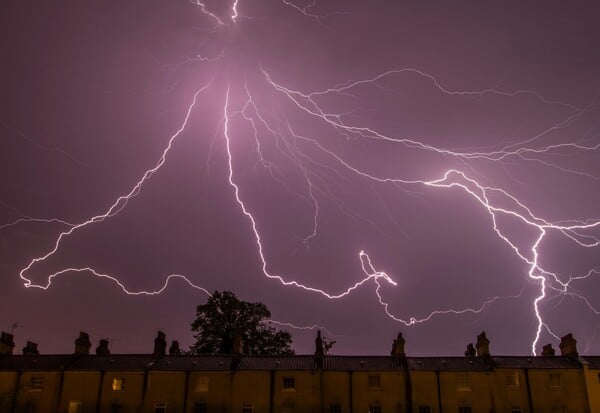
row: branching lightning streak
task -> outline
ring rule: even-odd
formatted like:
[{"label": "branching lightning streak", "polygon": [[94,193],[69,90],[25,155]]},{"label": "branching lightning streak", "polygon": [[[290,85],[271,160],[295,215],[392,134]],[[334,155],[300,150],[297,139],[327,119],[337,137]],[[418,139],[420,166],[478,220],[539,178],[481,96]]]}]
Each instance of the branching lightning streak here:
[{"label": "branching lightning streak", "polygon": [[[573,277],[566,283],[561,282],[557,274],[546,270],[539,263],[539,246],[549,231],[559,231],[580,246],[589,248],[599,246],[599,240],[595,236],[582,234],[578,231],[590,230],[600,228],[600,220],[594,219],[575,221],[569,225],[552,223],[537,216],[512,194],[500,188],[484,186],[457,169],[447,170],[440,179],[405,179],[394,177],[378,177],[353,166],[332,151],[327,149],[314,139],[293,134],[295,138],[307,140],[334,159],[343,167],[360,176],[377,182],[410,185],[418,184],[438,188],[460,188],[475,199],[490,215],[495,233],[529,266],[528,277],[540,284],[540,293],[533,303],[534,312],[538,322],[532,349],[534,355],[543,328],[549,329],[543,319],[540,309],[540,304],[547,296],[548,287],[565,294],[570,283],[576,279],[587,278],[593,272],[581,277]],[[314,98],[320,94],[343,93],[359,84],[372,83],[384,75],[363,81],[351,83],[345,86],[308,94],[287,88],[275,82],[269,73],[261,68],[266,80],[271,86],[289,99],[295,106],[309,115],[323,121],[342,133],[357,135],[364,138],[397,142],[412,148],[418,148],[458,158],[470,159],[480,157],[493,161],[498,161],[508,156],[520,154],[524,152],[541,153],[560,148],[567,148],[585,151],[596,151],[600,145],[587,146],[571,143],[548,145],[541,148],[530,148],[519,146],[537,140],[540,135],[517,144],[511,144],[501,151],[487,152],[457,152],[439,148],[411,139],[389,137],[369,128],[350,125],[343,122],[339,114],[330,114],[320,107]],[[539,233],[529,251],[522,251],[498,226],[497,219],[499,215],[509,216],[533,228]],[[484,302],[480,308],[476,309],[433,311],[430,315],[419,320],[411,317],[408,322],[392,315],[388,310],[388,305],[384,303],[379,292],[379,280],[375,279],[379,301],[383,305],[388,316],[407,325],[429,320],[433,315],[446,313],[461,314],[465,312],[479,312],[501,297],[494,297]],[[490,200],[489,195],[493,191],[515,204],[516,210],[498,206]],[[442,87],[436,79],[420,71],[418,73],[430,79],[443,93],[462,94],[462,92],[452,92]],[[363,268],[365,274],[378,275],[368,259],[368,269]],[[591,310],[596,312],[587,299],[582,298]],[[548,286],[549,282],[557,283],[560,287]],[[548,101],[540,97],[543,102],[555,104],[558,102]],[[578,293],[570,292],[573,297],[580,297]],[[491,89],[478,93],[491,93]],[[301,102],[299,98],[303,98],[306,103]]]},{"label": "branching lightning streak", "polygon": [[196,102],[199,95],[209,87],[209,85],[205,85],[194,93],[192,102],[188,108],[183,122],[179,128],[170,138],[167,145],[158,161],[153,168],[147,170],[134,186],[128,193],[117,198],[109,208],[103,214],[97,215],[83,222],[73,226],[68,230],[60,233],[55,242],[53,249],[41,257],[35,258],[23,269],[19,273],[20,278],[25,281],[25,287],[36,287],[46,289],[50,286],[51,278],[48,278],[46,286],[33,284],[31,279],[27,278],[26,273],[37,263],[46,260],[57,252],[63,239],[69,236],[78,230],[92,224],[104,221],[106,219],[114,216],[123,210],[131,199],[138,195],[144,183],[152,177],[163,165],[166,161],[166,157],[176,138],[184,131]]},{"label": "branching lightning streak", "polygon": [[[448,157],[475,171],[469,161],[481,160],[498,164],[510,158],[526,162],[536,162],[563,172],[600,179],[586,172],[562,166],[541,157],[567,150],[579,153],[600,151],[600,143],[585,144],[578,141],[547,143],[545,138],[552,133],[566,128],[591,109],[549,99],[532,90],[505,91],[492,88],[475,91],[460,91],[447,87],[432,74],[417,68],[403,68],[390,70],[363,80],[346,82],[334,87],[308,93],[288,88],[275,81],[269,72],[260,66],[266,86],[283,97],[303,114],[331,128],[342,136],[391,143]],[[256,248],[262,274],[286,287],[294,287],[333,300],[345,297],[372,280],[378,301],[388,317],[407,326],[423,323],[441,315],[479,314],[499,300],[521,297],[523,290],[518,295],[489,297],[476,307],[436,310],[422,316],[400,317],[392,313],[382,294],[383,281],[396,288],[399,283],[385,272],[376,270],[369,255],[362,250],[357,253],[364,277],[340,292],[332,293],[285,277],[270,270],[258,223],[242,193],[236,174],[233,146],[235,142],[232,120],[237,116],[252,129],[259,164],[270,171],[272,177],[285,186],[283,179],[276,178],[277,165],[262,154],[262,140],[272,137],[276,147],[302,174],[313,211],[313,225],[304,242],[317,236],[320,206],[317,191],[326,192],[317,185],[321,178],[307,166],[315,165],[337,171],[332,165],[322,165],[294,143],[306,143],[330,159],[341,170],[375,183],[391,184],[398,188],[415,187],[459,190],[477,203],[489,216],[492,230],[528,268],[527,278],[539,286],[539,293],[531,303],[537,324],[530,351],[535,354],[543,330],[557,338],[543,318],[541,304],[553,297],[572,297],[581,301],[596,315],[600,312],[587,297],[574,289],[571,284],[600,274],[597,269],[591,269],[583,275],[572,275],[564,282],[558,273],[550,271],[541,264],[541,247],[549,232],[561,234],[581,248],[600,247],[600,236],[594,234],[600,227],[600,219],[552,221],[540,217],[515,195],[500,187],[486,185],[460,169],[450,168],[434,178],[419,176],[414,177],[382,176],[363,169],[314,137],[306,136],[297,131],[285,116],[276,126],[254,98],[248,84],[244,82],[245,101],[240,109],[232,108],[232,93],[229,81],[224,94],[222,120],[228,183],[240,211],[248,220]],[[431,83],[435,89],[447,96],[470,97],[497,96],[507,98],[526,96],[547,105],[559,106],[571,112],[565,119],[532,136],[505,144],[500,149],[469,151],[438,147],[414,138],[389,136],[367,126],[349,124],[344,113],[331,113],[319,102],[320,98],[330,95],[355,97],[352,92],[359,87],[379,86],[384,79],[402,74],[415,75]],[[171,280],[181,279],[191,287],[211,296],[207,290],[179,274],[169,274],[160,289],[132,291],[116,277],[88,267],[66,268],[48,275],[46,283],[35,284],[28,272],[37,264],[43,262],[58,252],[64,240],[75,232],[96,223],[102,222],[120,213],[134,197],[138,195],[147,181],[162,168],[175,141],[185,131],[200,94],[212,86],[212,82],[196,90],[179,127],[170,137],[158,161],[142,175],[129,192],[118,197],[104,212],[77,224],[56,218],[43,219],[23,215],[14,222],[0,225],[1,229],[28,222],[58,223],[68,227],[57,236],[53,248],[43,255],[32,259],[18,274],[28,288],[48,289],[55,278],[70,272],[89,273],[98,278],[111,280],[127,295],[157,295],[165,291]],[[499,223],[499,217],[509,218],[535,231],[536,239],[524,248],[508,235]],[[202,0],[190,0],[218,26],[235,25],[241,16],[239,12],[240,0],[231,0],[230,15],[222,18],[208,9]],[[310,12],[315,2],[302,7],[289,0],[282,0],[283,5],[294,9],[305,16],[319,19],[323,17]],[[298,326],[288,322],[267,319],[266,323],[302,330],[327,329],[318,325]],[[198,56],[181,64],[214,62],[225,56],[223,50],[214,59]],[[265,131],[267,138],[261,136],[259,129]]]}]

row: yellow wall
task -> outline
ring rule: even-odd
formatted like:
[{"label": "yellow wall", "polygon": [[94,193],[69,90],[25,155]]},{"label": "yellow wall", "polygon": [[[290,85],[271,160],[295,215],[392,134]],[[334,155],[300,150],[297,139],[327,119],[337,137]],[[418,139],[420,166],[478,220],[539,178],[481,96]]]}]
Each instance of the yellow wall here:
[{"label": "yellow wall", "polygon": [[13,400],[15,387],[16,383],[17,373],[10,371],[2,371],[0,374],[0,412],[8,412],[12,407]]},{"label": "yellow wall", "polygon": [[[584,380],[581,370],[571,369],[540,369],[538,370],[529,370],[529,374],[532,397],[532,402],[534,411],[551,412],[555,408],[562,407],[566,407],[568,412],[588,412]],[[562,385],[558,386],[553,386],[550,378],[550,374],[560,374]]]},{"label": "yellow wall", "polygon": [[232,412],[241,412],[242,404],[252,404],[254,409],[254,413],[269,413],[269,407],[270,371],[238,371],[231,373],[231,406]]},{"label": "yellow wall", "polygon": [[60,402],[59,412],[64,413],[68,412],[69,401],[80,401],[82,409],[80,413],[95,413],[97,404],[101,373],[97,371],[65,371],[64,376],[64,382],[62,396]]},{"label": "yellow wall", "polygon": [[148,384],[147,391],[144,402],[144,411],[153,412],[155,404],[160,403],[166,403],[168,412],[178,412],[182,410],[183,406],[185,383],[185,372],[179,372],[151,371],[148,376]]},{"label": "yellow wall", "polygon": [[[109,371],[104,374],[102,387],[101,406],[101,412],[110,412],[112,404],[117,404],[121,406],[121,413],[130,413],[137,412],[141,405],[142,401],[142,392],[144,377],[144,371],[130,372]],[[122,390],[113,390],[113,379],[122,379],[123,386]]]},{"label": "yellow wall", "polygon": [[[297,412],[320,412],[320,398],[319,385],[320,376],[319,372],[313,371],[278,371],[274,373],[274,390],[273,397],[274,413],[280,413],[286,411],[286,408],[293,404]],[[292,390],[283,388],[283,381],[285,377],[293,377],[295,380],[295,389]]]},{"label": "yellow wall", "polygon": [[586,365],[584,365],[584,372],[588,397],[590,408],[590,413],[600,413],[600,370],[596,369],[591,369]]},{"label": "yellow wall", "polygon": [[[414,410],[417,411],[420,405],[430,407],[432,413],[439,413],[438,403],[437,384],[436,373],[432,371],[415,371],[411,373],[413,405]],[[452,409],[451,412],[453,412],[457,409]]]},{"label": "yellow wall", "polygon": [[[58,386],[61,372],[30,372],[26,371],[21,374],[19,385],[16,407],[17,411],[27,411],[28,405],[33,404],[39,412],[49,412],[54,409],[54,405],[58,395]],[[41,388],[37,387],[31,387],[33,380],[38,382],[41,378]]]},{"label": "yellow wall", "polygon": [[[459,406],[470,406],[474,412],[486,412],[492,410],[492,406],[493,398],[491,392],[491,375],[494,373],[484,372],[440,372],[440,379],[442,402],[443,410],[449,412],[457,412]],[[460,379],[465,373],[468,378],[469,387],[464,389],[459,387]]]},{"label": "yellow wall", "polygon": [[[230,372],[191,372],[189,378],[188,401],[187,412],[193,412],[196,403],[207,403],[209,411],[216,412],[224,412],[229,407],[231,394],[230,389]],[[196,386],[201,377],[208,377],[208,391],[197,391]]]}]

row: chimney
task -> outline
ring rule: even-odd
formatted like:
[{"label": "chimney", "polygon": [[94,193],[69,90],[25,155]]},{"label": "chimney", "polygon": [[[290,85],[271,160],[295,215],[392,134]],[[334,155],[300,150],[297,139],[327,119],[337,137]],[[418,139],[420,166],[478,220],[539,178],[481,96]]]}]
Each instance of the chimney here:
[{"label": "chimney", "polygon": [[476,350],[472,343],[467,344],[467,348],[464,354],[467,357],[475,357],[476,355]]},{"label": "chimney", "polygon": [[554,356],[555,354],[555,350],[552,346],[552,344],[547,344],[543,346],[541,355],[544,356]]},{"label": "chimney", "polygon": [[78,355],[88,355],[90,351],[91,345],[88,334],[84,332],[80,332],[79,336],[75,341],[75,354]]},{"label": "chimney", "polygon": [[11,355],[13,354],[13,350],[15,346],[13,338],[14,338],[13,335],[5,332],[1,332],[0,339],[0,356],[3,355]]},{"label": "chimney", "polygon": [[179,342],[175,340],[173,340],[169,349],[169,355],[181,355],[181,351],[179,346]]},{"label": "chimney", "polygon": [[577,347],[577,341],[573,337],[571,333],[569,333],[561,338],[561,341],[559,345],[561,353],[561,355],[566,356],[578,356]]},{"label": "chimney", "polygon": [[317,331],[317,336],[315,340],[315,354],[314,352],[315,364],[316,368],[321,369],[323,368],[324,354],[324,348],[320,330]]},{"label": "chimney", "polygon": [[403,337],[401,332],[399,332],[397,337],[394,341],[392,347],[391,355],[393,356],[400,357],[404,357],[406,356],[405,351],[405,345],[406,341]]},{"label": "chimney", "polygon": [[156,357],[160,357],[165,355],[166,353],[166,348],[167,344],[166,339],[166,335],[162,331],[158,331],[157,336],[154,340],[154,347],[153,356]]},{"label": "chimney", "polygon": [[102,356],[106,356],[110,355],[109,342],[107,339],[101,339],[97,348],[96,349],[96,355]]},{"label": "chimney", "polygon": [[38,346],[38,344],[30,341],[27,341],[26,345],[22,350],[23,355],[39,355]]},{"label": "chimney", "polygon": [[489,345],[490,341],[487,339],[486,334],[487,333],[483,332],[477,336],[477,341],[475,346],[477,352],[477,356],[487,358],[491,357],[490,356]]}]

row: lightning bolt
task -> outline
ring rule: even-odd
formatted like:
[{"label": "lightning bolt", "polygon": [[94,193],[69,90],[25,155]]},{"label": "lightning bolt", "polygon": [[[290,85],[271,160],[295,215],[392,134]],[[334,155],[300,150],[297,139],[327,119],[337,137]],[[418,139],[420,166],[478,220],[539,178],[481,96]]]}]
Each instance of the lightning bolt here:
[{"label": "lightning bolt", "polygon": [[[572,297],[583,302],[593,314],[600,314],[589,298],[575,289],[573,284],[600,274],[597,269],[590,269],[582,275],[575,274],[565,277],[542,266],[543,244],[550,234],[560,235],[580,248],[594,248],[600,246],[600,219],[595,218],[554,221],[543,218],[518,197],[502,187],[489,185],[480,177],[474,161],[507,167],[506,160],[528,163],[538,163],[547,168],[596,180],[600,178],[584,169],[570,168],[549,160],[548,156],[567,152],[571,154],[596,154],[600,149],[600,144],[574,140],[557,143],[549,140],[553,133],[566,129],[596,108],[592,105],[582,107],[548,98],[533,90],[508,91],[495,88],[467,91],[455,90],[445,85],[429,72],[413,67],[392,69],[361,80],[348,81],[333,87],[310,92],[293,89],[278,81],[258,62],[255,70],[262,84],[270,93],[277,94],[299,113],[330,129],[329,134],[347,139],[396,145],[406,150],[431,153],[455,161],[458,166],[433,176],[399,176],[372,172],[344,156],[344,151],[330,147],[321,136],[309,136],[299,131],[290,119],[275,108],[264,109],[246,80],[238,92],[228,80],[225,90],[221,121],[227,171],[227,181],[235,202],[246,219],[254,241],[262,275],[286,287],[292,287],[333,300],[342,299],[367,284],[372,284],[379,304],[388,317],[406,326],[424,323],[438,316],[448,315],[479,314],[498,301],[521,298],[522,291],[515,295],[487,297],[476,307],[437,309],[423,315],[399,316],[393,313],[383,294],[384,286],[397,287],[403,285],[400,278],[394,279],[385,272],[376,270],[370,256],[363,250],[356,252],[363,276],[338,292],[327,291],[289,278],[270,269],[260,226],[238,183],[233,148],[236,143],[232,120],[238,118],[249,127],[247,133],[253,138],[259,165],[268,170],[273,178],[286,187],[285,181],[276,164],[263,151],[263,143],[270,138],[279,152],[301,173],[307,195],[299,194],[297,189],[286,186],[290,193],[307,197],[313,210],[312,225],[302,240],[305,244],[318,235],[320,215],[320,198],[336,198],[325,177],[317,173],[316,169],[326,170],[341,177],[341,171],[374,184],[389,184],[408,193],[423,188],[437,190],[458,191],[488,214],[491,230],[528,269],[525,277],[539,287],[539,292],[531,304],[537,324],[531,341],[531,352],[535,354],[544,331],[557,338],[544,318],[541,304],[557,297]],[[348,122],[349,112],[330,111],[322,101],[331,96],[358,99],[357,89],[374,87],[386,90],[385,80],[401,76],[413,76],[425,81],[443,95],[458,98],[481,98],[489,97],[512,99],[523,97],[535,99],[541,104],[559,107],[569,112],[564,119],[532,136],[513,140],[497,148],[470,150],[439,147],[418,138],[402,136],[391,136],[369,126]],[[56,218],[35,218],[21,214],[18,220],[0,226],[0,230],[28,222],[58,223],[69,228],[59,233],[51,250],[30,260],[18,273],[27,288],[48,289],[55,278],[70,273],[87,273],[114,283],[127,295],[156,295],[164,292],[172,280],[180,280],[210,297],[209,292],[182,274],[169,274],[161,288],[149,291],[128,289],[116,276],[103,273],[89,267],[66,268],[48,275],[45,283],[33,283],[30,273],[33,267],[56,254],[64,240],[76,232],[109,219],[120,213],[141,191],[144,185],[165,165],[170,150],[186,128],[200,96],[213,85],[212,81],[195,91],[179,127],[170,137],[157,162],[140,177],[130,191],[120,196],[103,212],[77,224]],[[235,25],[240,20],[240,0],[232,0],[227,17],[221,17],[200,0],[192,0],[193,4],[218,27]],[[535,232],[535,239],[524,248],[499,223],[501,218],[508,218]],[[304,16],[319,20],[325,16],[312,13],[316,2],[301,6],[287,0],[281,3]],[[216,63],[224,60],[224,50],[215,57],[205,57],[200,54],[179,64]],[[267,319],[267,323],[308,331],[323,327],[316,325],[300,326],[287,322]],[[313,157],[300,143],[311,148],[328,159],[329,164]],[[241,107],[234,107],[233,94],[245,97]]]}]

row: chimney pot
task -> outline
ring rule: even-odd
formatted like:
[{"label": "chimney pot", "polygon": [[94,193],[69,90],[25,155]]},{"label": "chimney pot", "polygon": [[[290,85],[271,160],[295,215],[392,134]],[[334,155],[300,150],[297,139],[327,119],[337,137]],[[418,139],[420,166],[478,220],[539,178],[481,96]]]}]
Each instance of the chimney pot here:
[{"label": "chimney pot", "polygon": [[38,344],[30,341],[27,341],[26,345],[22,350],[23,355],[39,355]]},{"label": "chimney pot", "polygon": [[555,350],[552,346],[552,344],[547,344],[543,346],[543,347],[541,355],[544,356],[554,356],[555,354]]},{"label": "chimney pot", "polygon": [[162,331],[158,331],[157,336],[154,341],[154,347],[153,356],[158,357],[160,357],[166,355],[166,348],[167,344],[166,339],[166,335]]},{"label": "chimney pot", "polygon": [[476,355],[476,350],[472,342],[467,345],[467,348],[464,354],[465,354],[466,357],[475,357]]},{"label": "chimney pot", "polygon": [[105,356],[110,355],[109,342],[107,339],[101,339],[97,348],[96,349],[96,355]]},{"label": "chimney pot", "polygon": [[89,335],[85,332],[80,332],[79,336],[75,341],[75,354],[78,355],[85,355],[89,354],[91,346],[91,341],[90,343]]},{"label": "chimney pot", "polygon": [[179,346],[179,342],[177,340],[173,340],[169,349],[169,355],[181,355],[181,351]]},{"label": "chimney pot", "polygon": [[394,356],[400,357],[404,357],[406,356],[405,351],[405,344],[406,342],[401,332],[399,332],[397,337],[393,342],[391,355]]},{"label": "chimney pot", "polygon": [[490,342],[486,336],[486,332],[483,332],[477,336],[477,341],[475,346],[477,352],[477,356],[482,357],[490,357],[489,344]]},{"label": "chimney pot", "polygon": [[324,354],[324,348],[323,341],[322,339],[320,330],[317,331],[317,336],[315,340],[315,355],[314,353],[315,364],[316,368],[321,369],[323,368]]},{"label": "chimney pot", "polygon": [[569,333],[561,338],[561,341],[559,345],[561,351],[561,355],[566,356],[578,356],[577,346],[577,342],[571,333]]},{"label": "chimney pot", "polygon": [[1,332],[0,337],[0,355],[12,355],[15,346],[14,342],[13,338],[14,339],[13,335],[5,332]]}]

